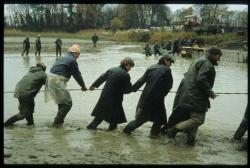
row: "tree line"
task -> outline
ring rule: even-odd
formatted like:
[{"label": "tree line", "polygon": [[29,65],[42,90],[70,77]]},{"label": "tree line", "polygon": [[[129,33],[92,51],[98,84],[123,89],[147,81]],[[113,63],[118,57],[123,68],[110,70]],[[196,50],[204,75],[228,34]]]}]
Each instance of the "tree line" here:
[{"label": "tree line", "polygon": [[135,28],[146,29],[146,28],[155,27],[172,26],[173,23],[177,21],[183,21],[185,16],[190,15],[197,15],[201,24],[222,24],[225,26],[247,26],[247,9],[243,11],[230,11],[226,5],[219,5],[215,4],[205,5],[194,5],[186,9],[180,9],[174,12],[171,11],[168,5],[158,4],[8,4],[7,12],[5,10],[4,23],[4,27],[20,29],[23,31],[57,31],[76,32],[83,29],[102,28],[115,31],[118,29],[123,29],[123,30]]}]

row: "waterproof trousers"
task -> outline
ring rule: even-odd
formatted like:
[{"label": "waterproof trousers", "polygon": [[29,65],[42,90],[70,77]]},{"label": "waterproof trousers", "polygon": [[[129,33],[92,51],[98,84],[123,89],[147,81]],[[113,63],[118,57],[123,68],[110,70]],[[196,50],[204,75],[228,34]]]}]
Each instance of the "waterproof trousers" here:
[{"label": "waterproof trousers", "polygon": [[34,123],[33,117],[34,109],[35,106],[34,99],[33,97],[26,96],[24,97],[20,97],[18,98],[19,104],[19,113],[15,115],[14,115],[7,120],[4,124],[5,126],[9,126],[16,122],[16,121],[23,120],[25,118],[27,122],[27,125],[33,125]]}]

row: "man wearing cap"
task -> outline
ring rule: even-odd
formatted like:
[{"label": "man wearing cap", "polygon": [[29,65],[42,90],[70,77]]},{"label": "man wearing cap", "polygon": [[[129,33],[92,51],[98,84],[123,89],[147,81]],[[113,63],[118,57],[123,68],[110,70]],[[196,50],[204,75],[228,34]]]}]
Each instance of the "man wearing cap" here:
[{"label": "man wearing cap", "polygon": [[22,56],[23,56],[25,52],[27,57],[28,56],[30,47],[29,36],[27,36],[25,40],[23,42],[23,47]]},{"label": "man wearing cap", "polygon": [[36,40],[36,50],[35,54],[36,56],[38,52],[38,56],[40,56],[41,48],[41,43],[40,36],[39,34]]},{"label": "man wearing cap", "polygon": [[26,118],[27,121],[27,125],[33,125],[34,123],[33,116],[35,104],[34,99],[37,94],[43,85],[45,84],[47,76],[45,72],[46,68],[46,66],[42,63],[37,63],[36,67],[32,67],[30,68],[28,73],[17,83],[15,90],[14,97],[18,99],[19,103],[19,113],[9,118],[4,124],[4,126],[9,126],[16,122],[25,118]]},{"label": "man wearing cap", "polygon": [[206,113],[210,107],[210,103],[209,98],[214,99],[217,95],[213,92],[213,88],[216,74],[215,67],[213,66],[217,66],[221,56],[222,56],[222,52],[219,48],[215,47],[210,47],[205,57],[200,58],[190,65],[188,72],[185,73],[183,78],[179,86],[175,97],[172,114],[170,115],[168,123],[164,126],[161,130],[166,133],[169,137],[174,139],[178,132],[187,132],[187,139],[186,144],[190,145],[194,145],[198,127],[204,123]]},{"label": "man wearing cap", "polygon": [[173,83],[172,73],[170,67],[174,62],[174,58],[168,54],[166,54],[160,58],[157,64],[153,65],[147,69],[143,76],[137,80],[137,81],[132,87],[132,91],[136,92],[145,82],[146,84],[141,95],[136,109],[136,113],[135,120],[130,122],[124,129],[124,133],[128,134],[135,130],[135,129],[139,127],[146,122],[149,121],[154,122],[151,128],[150,137],[153,138],[159,137],[160,127],[167,122],[166,110],[164,103],[164,99],[172,87]]},{"label": "man wearing cap", "polygon": [[97,127],[103,120],[109,123],[109,129],[107,130],[112,130],[116,129],[118,124],[123,123],[127,121],[126,118],[122,105],[123,97],[124,94],[126,94],[130,93],[132,88],[132,84],[130,82],[130,76],[128,72],[129,72],[134,65],[134,61],[130,58],[126,56],[121,62],[120,66],[109,69],[104,73],[91,85],[90,89],[91,91],[99,87],[102,83],[106,81],[99,99],[91,115],[95,117],[91,123],[87,126],[87,129],[90,129],[95,130]]},{"label": "man wearing cap", "polygon": [[49,94],[53,99],[58,106],[58,110],[57,115],[54,120],[53,126],[55,127],[59,127],[63,125],[64,121],[64,119],[70,110],[72,106],[72,100],[69,92],[66,87],[67,83],[72,75],[77,82],[80,86],[82,91],[86,91],[87,89],[84,82],[80,70],[79,72],[78,64],[76,60],[80,55],[80,46],[77,44],[72,45],[74,46],[69,47],[68,52],[64,57],[58,59],[57,61],[50,70],[50,74],[48,76],[48,80],[46,86],[46,94],[49,93]]}]

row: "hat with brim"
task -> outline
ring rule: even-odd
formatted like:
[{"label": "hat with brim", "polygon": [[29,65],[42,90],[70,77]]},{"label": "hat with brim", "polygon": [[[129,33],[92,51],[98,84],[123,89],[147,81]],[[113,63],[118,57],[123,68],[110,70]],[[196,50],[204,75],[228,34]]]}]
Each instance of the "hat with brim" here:
[{"label": "hat with brim", "polygon": [[76,44],[72,45],[72,46],[68,48],[68,51],[74,53],[79,53],[80,55],[80,46],[77,44]]}]

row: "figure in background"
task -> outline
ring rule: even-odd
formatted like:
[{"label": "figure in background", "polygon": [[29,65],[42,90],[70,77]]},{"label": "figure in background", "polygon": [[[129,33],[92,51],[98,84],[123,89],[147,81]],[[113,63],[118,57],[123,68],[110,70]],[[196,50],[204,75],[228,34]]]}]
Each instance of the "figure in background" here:
[{"label": "figure in background", "polygon": [[38,35],[35,43],[36,47],[36,51],[35,54],[36,56],[38,52],[38,56],[40,56],[41,48],[41,44],[40,35]]},{"label": "figure in background", "polygon": [[34,111],[35,103],[34,99],[41,88],[45,83],[46,81],[47,76],[45,72],[46,68],[46,66],[42,63],[37,63],[36,67],[32,66],[29,70],[29,71],[17,84],[15,90],[14,97],[18,99],[19,103],[19,113],[9,118],[4,124],[4,126],[9,126],[16,122],[17,121],[22,120],[25,118],[27,122],[27,125],[33,125],[34,123],[33,115]]},{"label": "figure in background", "polygon": [[154,46],[154,54],[156,57],[158,53],[159,56],[163,54],[160,52],[161,47],[159,43],[156,43]]},{"label": "figure in background", "polygon": [[97,47],[96,46],[97,41],[99,41],[99,38],[95,32],[92,37],[93,47]]},{"label": "figure in background", "polygon": [[23,42],[23,46],[22,57],[26,52],[26,56],[28,56],[30,47],[29,36],[27,36],[25,40]]},{"label": "figure in background", "polygon": [[62,40],[59,38],[57,38],[55,42],[56,48],[56,58],[58,58],[58,53],[61,58],[61,52],[62,44]]},{"label": "figure in background", "polygon": [[147,45],[146,43],[146,47],[144,48],[145,52],[145,56],[147,57],[152,55],[151,52],[151,48],[148,43]]}]

